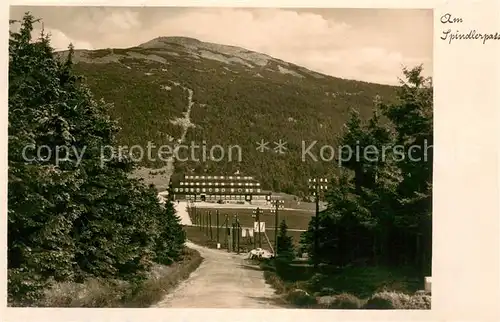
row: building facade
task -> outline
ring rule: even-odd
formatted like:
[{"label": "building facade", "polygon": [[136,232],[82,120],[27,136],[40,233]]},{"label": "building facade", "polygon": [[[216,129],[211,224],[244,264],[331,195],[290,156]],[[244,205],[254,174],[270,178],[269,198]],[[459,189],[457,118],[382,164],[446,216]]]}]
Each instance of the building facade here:
[{"label": "building facade", "polygon": [[260,182],[251,176],[231,175],[227,176],[207,175],[184,175],[182,179],[172,185],[172,189],[174,194],[174,199],[182,199],[198,201],[209,201],[216,202],[220,200],[227,202],[240,202],[245,201],[249,202],[254,201],[265,201],[270,200],[270,192],[262,190]]}]

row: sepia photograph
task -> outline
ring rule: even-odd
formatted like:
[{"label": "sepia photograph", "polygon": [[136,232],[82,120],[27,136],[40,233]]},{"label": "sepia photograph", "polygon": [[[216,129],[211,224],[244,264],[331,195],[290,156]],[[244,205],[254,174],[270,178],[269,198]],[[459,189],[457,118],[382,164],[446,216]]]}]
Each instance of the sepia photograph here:
[{"label": "sepia photograph", "polygon": [[433,65],[434,18],[433,9],[177,7],[10,6],[8,81],[7,299],[9,307],[312,309],[351,310],[431,310],[433,259],[433,153],[434,121]]}]

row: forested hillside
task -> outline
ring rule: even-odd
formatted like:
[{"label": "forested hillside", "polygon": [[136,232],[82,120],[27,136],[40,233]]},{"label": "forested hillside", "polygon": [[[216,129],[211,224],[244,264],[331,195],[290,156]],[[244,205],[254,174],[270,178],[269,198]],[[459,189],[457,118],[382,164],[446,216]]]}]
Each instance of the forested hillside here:
[{"label": "forested hillside", "polygon": [[[75,53],[76,71],[85,77],[85,81],[97,97],[113,103],[109,113],[123,129],[117,136],[119,144],[130,146],[137,145],[145,147],[150,140],[157,146],[171,143],[181,136],[181,119],[186,117],[188,98],[187,88],[192,90],[192,105],[189,115],[190,124],[185,139],[186,145],[193,141],[200,146],[205,140],[208,150],[215,145],[222,145],[226,150],[226,156],[221,162],[201,162],[191,161],[175,163],[177,173],[190,169],[197,172],[232,173],[237,170],[260,179],[266,189],[298,194],[307,192],[307,179],[314,174],[334,173],[338,168],[335,161],[313,162],[309,157],[304,163],[301,158],[302,142],[308,147],[313,141],[319,141],[312,151],[315,155],[319,155],[319,147],[325,144],[336,146],[335,138],[341,132],[351,110],[356,110],[362,119],[366,119],[374,108],[373,100],[378,94],[385,102],[395,98],[395,87],[341,79],[319,74],[306,69],[265,55],[240,48],[200,42],[194,39],[178,37],[168,37],[153,40],[137,47],[126,49],[106,49],[94,51],[79,51]],[[242,150],[242,162],[228,160],[227,151],[230,145],[239,145]],[[277,154],[272,150],[280,139],[286,143],[286,154]],[[269,142],[269,150],[262,153],[256,150],[256,143],[262,140]],[[163,166],[164,162],[156,162],[143,158],[142,165],[153,168]]]}]

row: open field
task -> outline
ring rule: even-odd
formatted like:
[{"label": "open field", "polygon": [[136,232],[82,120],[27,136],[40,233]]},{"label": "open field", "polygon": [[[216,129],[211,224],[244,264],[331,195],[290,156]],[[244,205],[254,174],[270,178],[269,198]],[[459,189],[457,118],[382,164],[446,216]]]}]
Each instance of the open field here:
[{"label": "open field", "polygon": [[[254,218],[252,217],[254,209],[234,208],[214,209],[216,208],[186,208],[187,204],[186,202],[175,203],[176,210],[189,240],[194,243],[212,248],[216,248],[217,242],[221,243],[221,249],[227,249],[228,245],[228,232],[227,228],[231,229],[232,223],[236,222],[236,214],[242,228],[253,228]],[[246,252],[256,247],[260,247],[271,251],[269,241],[274,248],[275,234],[275,216],[271,214],[270,209],[263,209],[261,216],[261,222],[265,222],[265,235],[263,231],[259,239],[258,233],[251,237],[243,237],[241,230],[239,233],[239,244],[241,252]],[[300,210],[279,210],[278,212],[280,223],[284,218],[289,228],[288,233],[293,239],[293,243],[298,247],[301,235],[307,228],[308,224],[314,214],[312,212]],[[219,213],[219,218],[217,221],[217,209]],[[227,217],[227,227],[226,224],[226,215]],[[207,215],[210,211],[210,217]]]},{"label": "open field", "polygon": [[[195,226],[184,226],[184,230],[186,231],[187,239],[196,244],[212,248],[216,248],[217,242],[217,229],[214,225],[211,230],[206,228]],[[256,247],[260,247],[259,238],[257,234],[250,238],[248,237],[242,237],[240,232],[239,242],[240,252],[247,252]],[[221,249],[227,250],[229,238],[227,231],[225,228],[219,228],[219,242],[221,245]],[[291,231],[287,234],[293,238],[294,245],[298,247],[302,232],[298,231]],[[260,241],[262,245],[262,248],[270,251],[271,249],[265,236],[262,233]],[[272,246],[274,247],[274,230],[266,230],[266,233]]]},{"label": "open field", "polygon": [[[219,214],[219,221],[220,225],[225,222],[226,215],[230,223],[236,220],[236,215],[242,227],[253,227],[255,220],[253,216],[254,209],[246,209],[226,208],[222,209],[210,208],[196,208],[197,215],[194,214],[194,209],[190,210],[191,221],[195,224],[200,224],[199,215],[203,216],[202,220],[206,220],[209,211],[211,215],[212,225],[216,225],[217,210]],[[313,212],[301,210],[278,210],[278,225],[284,219],[290,231],[297,230],[306,230],[311,219],[314,215]],[[260,221],[265,222],[266,230],[274,230],[275,224],[275,217],[273,213],[271,213],[271,209],[261,209]]]}]

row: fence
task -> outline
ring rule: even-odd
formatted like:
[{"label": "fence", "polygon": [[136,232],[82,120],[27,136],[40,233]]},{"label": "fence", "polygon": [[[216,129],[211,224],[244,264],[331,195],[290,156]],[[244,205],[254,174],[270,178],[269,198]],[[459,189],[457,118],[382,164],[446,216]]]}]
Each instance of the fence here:
[{"label": "fence", "polygon": [[[245,227],[241,225],[238,217],[238,213],[221,213],[218,209],[217,211],[198,209],[193,206],[189,206],[188,211],[192,221],[194,229],[197,229],[209,246],[221,249],[225,249],[229,252],[244,253],[256,248],[262,248],[270,250],[273,254],[276,247],[270,240],[266,233],[265,223],[260,221],[258,208],[256,214],[254,227]],[[274,233],[277,234],[277,226]]]}]

